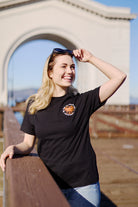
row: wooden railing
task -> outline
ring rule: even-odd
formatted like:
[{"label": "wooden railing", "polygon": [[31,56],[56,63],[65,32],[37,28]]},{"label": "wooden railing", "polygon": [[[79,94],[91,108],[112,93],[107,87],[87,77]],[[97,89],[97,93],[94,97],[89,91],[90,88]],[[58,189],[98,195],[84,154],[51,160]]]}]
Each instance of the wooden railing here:
[{"label": "wooden railing", "polygon": [[3,137],[3,115],[5,108],[4,107],[0,107],[0,138]]},{"label": "wooden railing", "polygon": [[[12,159],[7,158],[6,165],[5,179],[4,200],[4,207],[69,207],[69,205],[62,193],[45,166],[38,156],[36,151],[34,149],[29,155],[25,156],[21,156],[17,155]],[[13,111],[9,108],[6,108],[4,115],[4,130],[5,144],[5,148],[10,145],[20,143],[23,139],[23,134],[20,130],[20,126],[14,115]]]}]

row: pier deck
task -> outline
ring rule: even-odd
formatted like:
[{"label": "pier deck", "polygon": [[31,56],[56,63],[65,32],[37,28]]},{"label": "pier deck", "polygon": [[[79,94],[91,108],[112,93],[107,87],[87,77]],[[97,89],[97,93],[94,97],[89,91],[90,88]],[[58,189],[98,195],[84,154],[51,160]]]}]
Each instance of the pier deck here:
[{"label": "pier deck", "polygon": [[138,207],[138,139],[121,138],[121,139],[117,138],[115,139],[92,139],[92,144],[95,150],[97,157],[98,166],[100,177],[100,182],[102,194],[102,198],[101,207]]}]

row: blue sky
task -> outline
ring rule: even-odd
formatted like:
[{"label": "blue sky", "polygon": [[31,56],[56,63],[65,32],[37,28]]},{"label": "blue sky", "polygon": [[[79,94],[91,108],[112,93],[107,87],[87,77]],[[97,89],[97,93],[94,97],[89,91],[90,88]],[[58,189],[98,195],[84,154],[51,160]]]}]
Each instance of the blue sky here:
[{"label": "blue sky", "polygon": [[[58,43],[46,40],[37,40],[26,43],[18,48],[13,55],[9,63],[8,74],[8,86],[9,90],[14,89],[21,89],[28,88],[32,87],[39,88],[41,83],[43,67],[46,59],[51,52],[54,47],[60,47],[65,48],[59,44]],[[131,30],[130,51],[130,95],[138,98],[138,18],[132,21],[131,22]],[[138,0],[94,0],[97,2],[102,3],[108,6],[126,7],[130,7],[131,9],[131,13],[137,13],[138,15]]]}]

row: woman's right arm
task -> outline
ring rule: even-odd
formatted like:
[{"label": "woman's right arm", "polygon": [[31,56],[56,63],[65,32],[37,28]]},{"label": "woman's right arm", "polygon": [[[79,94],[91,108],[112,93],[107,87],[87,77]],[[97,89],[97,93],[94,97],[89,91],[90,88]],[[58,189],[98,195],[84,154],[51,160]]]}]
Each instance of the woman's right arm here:
[{"label": "woman's right arm", "polygon": [[36,136],[25,133],[23,142],[20,143],[16,145],[12,145],[6,148],[2,155],[1,154],[0,161],[0,166],[2,169],[2,171],[5,171],[6,165],[6,159],[9,157],[11,160],[14,154],[29,154],[32,150],[34,146],[35,142],[35,137]]}]

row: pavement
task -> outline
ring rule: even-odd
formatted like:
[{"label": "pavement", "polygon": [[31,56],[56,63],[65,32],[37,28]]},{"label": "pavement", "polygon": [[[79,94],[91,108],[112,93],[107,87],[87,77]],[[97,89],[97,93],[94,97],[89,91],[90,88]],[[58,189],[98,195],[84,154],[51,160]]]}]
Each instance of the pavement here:
[{"label": "pavement", "polygon": [[100,177],[100,181],[102,196],[101,207],[138,207],[138,139],[134,138],[125,138],[105,139],[101,139],[97,138],[99,139],[92,139],[91,141],[94,149],[96,153],[99,172]]}]

